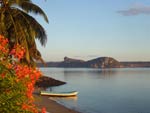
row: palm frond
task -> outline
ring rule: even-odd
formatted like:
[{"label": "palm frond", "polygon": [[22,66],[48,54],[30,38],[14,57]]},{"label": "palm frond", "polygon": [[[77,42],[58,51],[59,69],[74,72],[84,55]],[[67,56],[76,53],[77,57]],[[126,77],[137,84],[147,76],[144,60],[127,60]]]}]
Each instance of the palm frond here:
[{"label": "palm frond", "polygon": [[[24,30],[26,27],[26,29],[31,31],[29,33],[29,31],[26,33],[31,34],[33,35],[29,37],[33,39],[37,38],[40,42],[42,46],[43,45],[44,46],[46,44],[47,40],[47,36],[45,31],[43,27],[31,16],[20,10],[17,10],[17,14],[13,14],[16,21],[21,23],[22,27],[24,27]],[[16,13],[15,10],[17,9],[13,9],[11,10],[12,14],[13,12]]]},{"label": "palm frond", "polygon": [[48,19],[46,15],[42,9],[38,6],[32,3],[31,0],[21,0],[23,1],[17,0],[13,0],[12,2],[11,0],[11,5],[16,5],[20,7],[21,9],[22,7],[22,11],[23,10],[29,13],[29,12],[42,15],[46,22],[48,23]]},{"label": "palm frond", "polygon": [[20,4],[25,1],[26,2],[32,2],[32,0],[9,0],[9,2],[7,2],[11,5],[10,6],[14,4]]},{"label": "palm frond", "polygon": [[4,11],[0,10],[0,34],[4,34],[6,27],[4,22],[5,18]]},{"label": "palm frond", "polygon": [[[10,47],[11,48],[17,43],[25,47],[26,51],[26,54],[24,59],[22,60],[24,61],[30,65],[35,64],[35,60],[39,60],[44,63],[43,59],[42,59],[41,55],[36,46],[35,39],[37,39],[40,41],[41,45],[45,45],[47,40],[47,36],[45,31],[43,27],[31,16],[27,13],[25,12],[30,12],[42,15],[47,22],[48,22],[47,16],[45,14],[40,7],[37,6],[30,1],[32,0],[8,0],[8,4],[7,3],[1,7],[0,8],[0,33],[9,39]],[[6,1],[4,0],[5,3],[7,0]],[[21,8],[18,8],[19,7]]]}]

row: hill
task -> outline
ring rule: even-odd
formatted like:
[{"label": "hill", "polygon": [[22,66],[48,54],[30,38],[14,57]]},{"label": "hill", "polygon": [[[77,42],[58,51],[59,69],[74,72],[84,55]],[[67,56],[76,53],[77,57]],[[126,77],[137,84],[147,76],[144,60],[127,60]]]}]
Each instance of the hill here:
[{"label": "hill", "polygon": [[[68,57],[64,57],[64,61],[58,62],[47,62],[46,65],[47,63],[47,67],[61,67],[68,68],[66,67],[79,68],[119,68],[120,66],[120,62],[114,59],[115,58],[107,57],[101,57],[94,59],[86,61],[77,59],[70,58]],[[41,64],[37,64],[41,67],[44,65]]]},{"label": "hill", "polygon": [[[148,61],[149,62],[144,61],[146,62],[133,62],[135,61],[129,62],[120,62],[113,58],[109,57],[101,57],[94,59],[93,59],[86,61],[78,59],[68,58],[70,57],[64,57],[64,61],[58,62],[46,62],[47,65],[45,66],[50,67],[56,67],[71,68],[130,68],[145,67],[150,67],[150,62]],[[44,65],[40,63],[38,63],[38,66],[43,67],[44,67]]]}]

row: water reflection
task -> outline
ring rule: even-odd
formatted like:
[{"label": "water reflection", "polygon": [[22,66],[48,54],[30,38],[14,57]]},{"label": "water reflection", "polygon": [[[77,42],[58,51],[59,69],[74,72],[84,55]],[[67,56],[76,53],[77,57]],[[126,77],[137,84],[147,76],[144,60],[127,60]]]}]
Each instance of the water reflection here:
[{"label": "water reflection", "polygon": [[107,79],[111,78],[116,75],[117,71],[118,70],[108,69],[64,69],[63,72],[64,77],[66,80],[76,76],[84,76],[96,79]]},{"label": "water reflection", "polygon": [[49,97],[49,99],[55,100],[59,100],[59,99],[67,101],[74,101],[72,102],[76,103],[78,99],[78,96],[74,96],[70,97]]},{"label": "water reflection", "polygon": [[50,97],[49,99],[53,100],[61,104],[65,104],[63,103],[66,102],[64,103],[68,105],[68,107],[75,108],[79,105],[77,103],[78,97],[76,96],[72,96],[74,97]]},{"label": "water reflection", "polygon": [[[85,113],[149,113],[150,111],[150,106],[149,108],[150,102],[150,68],[141,68],[127,69],[129,68],[123,69],[107,69],[103,70],[97,69],[77,69],[71,68],[73,69],[55,68],[50,68],[44,71],[48,74],[57,79],[62,80],[67,82],[67,84],[62,86],[56,87],[55,87],[51,90],[66,91],[70,91],[74,90],[79,91],[78,98],[76,99],[61,98],[57,98],[57,102],[58,101],[67,106],[71,108],[79,109]],[[84,112],[87,111],[89,112]]]},{"label": "water reflection", "polygon": [[100,69],[84,68],[41,68],[41,69],[44,73],[46,76],[50,76],[55,78],[58,79],[65,81],[67,81],[69,79],[77,77],[86,77],[84,76],[89,77],[95,79],[109,79],[115,77],[117,75],[118,71],[117,69]]}]

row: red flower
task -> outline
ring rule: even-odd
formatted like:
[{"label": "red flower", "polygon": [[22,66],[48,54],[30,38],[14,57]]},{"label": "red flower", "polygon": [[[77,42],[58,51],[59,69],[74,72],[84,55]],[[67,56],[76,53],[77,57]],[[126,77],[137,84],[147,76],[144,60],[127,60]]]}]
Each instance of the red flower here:
[{"label": "red flower", "polygon": [[1,76],[3,79],[5,77],[5,73],[2,73]]},{"label": "red flower", "polygon": [[22,103],[22,109],[25,110],[26,110],[30,107],[28,105],[24,103],[23,105]]},{"label": "red flower", "polygon": [[[11,86],[12,85],[16,84],[22,86],[17,89],[18,91],[19,89],[19,94],[22,94],[23,96],[23,100],[21,96],[20,99],[21,99],[20,103],[16,102],[15,106],[16,105],[20,107],[21,105],[21,109],[26,112],[27,111],[34,113],[38,113],[38,111],[35,105],[34,103],[33,105],[33,96],[32,94],[34,90],[34,86],[37,79],[42,75],[40,71],[38,69],[31,67],[27,66],[29,65],[22,64],[19,62],[18,61],[21,59],[25,57],[25,48],[18,44],[14,46],[11,50],[9,50],[9,46],[8,39],[1,35],[0,36],[0,64],[4,65],[8,70],[10,70],[11,74],[7,71],[2,72],[0,75],[1,79],[2,78],[10,77],[8,81],[6,82],[12,82]],[[17,93],[11,90],[13,89],[7,89],[6,87],[5,93],[10,94],[15,93]],[[41,112],[44,113],[46,113],[46,109],[44,108],[42,108]],[[17,58],[19,60],[17,61],[16,60]],[[14,57],[9,57],[12,56]],[[4,78],[3,80],[5,80]]]},{"label": "red flower", "polygon": [[41,111],[41,113],[46,113],[46,108],[44,106]]},{"label": "red flower", "polygon": [[14,46],[10,53],[10,55],[12,55],[19,60],[23,58],[25,53],[25,48],[18,44]]}]

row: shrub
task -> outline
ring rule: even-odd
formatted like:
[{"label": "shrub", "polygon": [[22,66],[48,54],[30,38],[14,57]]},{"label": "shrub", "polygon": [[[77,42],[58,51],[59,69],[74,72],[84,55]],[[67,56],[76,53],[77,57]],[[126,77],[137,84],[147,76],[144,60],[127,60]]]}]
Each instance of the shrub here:
[{"label": "shrub", "polygon": [[[36,107],[33,103],[34,99],[32,94],[34,90],[34,85],[37,79],[41,76],[41,72],[35,67],[31,67],[26,64],[24,64],[20,63],[20,60],[24,57],[25,51],[24,47],[20,46],[22,45],[16,44],[13,49],[9,48],[9,47],[7,38],[6,38],[1,35],[0,36],[0,79],[0,113],[11,113],[13,110],[13,113],[38,113],[38,109]],[[45,113],[45,108],[43,108],[41,113]]]}]

